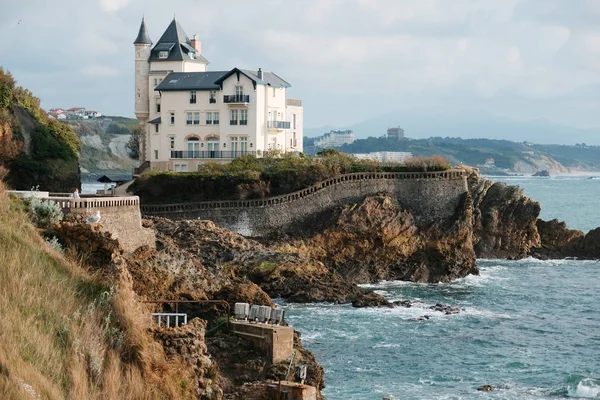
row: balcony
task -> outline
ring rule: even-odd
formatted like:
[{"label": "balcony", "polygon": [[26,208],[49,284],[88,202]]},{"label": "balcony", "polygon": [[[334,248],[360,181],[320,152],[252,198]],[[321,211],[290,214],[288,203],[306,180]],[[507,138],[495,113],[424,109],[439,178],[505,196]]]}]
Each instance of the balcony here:
[{"label": "balcony", "polygon": [[270,129],[275,129],[279,130],[290,129],[290,122],[286,121],[267,121],[267,128]]},{"label": "balcony", "polygon": [[171,159],[233,159],[242,156],[247,155],[251,155],[256,156],[256,152],[246,151],[221,151],[215,150],[213,151],[207,150],[205,151],[171,151]]},{"label": "balcony", "polygon": [[229,104],[246,104],[250,102],[250,96],[248,95],[224,95],[223,100],[224,103]]}]

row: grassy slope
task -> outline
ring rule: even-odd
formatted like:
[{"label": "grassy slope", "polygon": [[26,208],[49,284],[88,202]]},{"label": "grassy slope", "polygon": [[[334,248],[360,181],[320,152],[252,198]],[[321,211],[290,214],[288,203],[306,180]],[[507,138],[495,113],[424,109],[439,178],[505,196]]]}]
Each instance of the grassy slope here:
[{"label": "grassy slope", "polygon": [[115,288],[110,288],[58,253],[50,249],[29,221],[26,215],[18,210],[11,210],[10,202],[4,188],[0,188],[0,398],[8,400],[26,398],[27,384],[42,398],[53,399],[75,398],[79,399],[158,398],[188,398],[191,394],[181,390],[187,386],[184,381],[185,371],[180,364],[166,363],[162,348],[149,337],[132,291],[127,285],[117,284]]}]

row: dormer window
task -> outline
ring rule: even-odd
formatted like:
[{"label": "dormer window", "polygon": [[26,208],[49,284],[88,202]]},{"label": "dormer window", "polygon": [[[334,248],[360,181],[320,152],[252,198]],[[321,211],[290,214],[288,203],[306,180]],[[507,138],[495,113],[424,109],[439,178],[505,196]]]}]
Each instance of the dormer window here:
[{"label": "dormer window", "polygon": [[190,52],[189,55],[190,59],[195,59],[195,54],[194,52]]},{"label": "dormer window", "polygon": [[168,58],[168,51],[159,51],[158,57],[160,58],[158,59],[164,59]]}]

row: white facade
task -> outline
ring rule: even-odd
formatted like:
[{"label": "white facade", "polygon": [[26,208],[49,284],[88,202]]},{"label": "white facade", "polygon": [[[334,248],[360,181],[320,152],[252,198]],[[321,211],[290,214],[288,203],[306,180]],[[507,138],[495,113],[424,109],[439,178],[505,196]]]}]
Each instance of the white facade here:
[{"label": "white facade", "polygon": [[382,152],[359,153],[354,154],[357,158],[370,160],[377,161],[384,164],[395,163],[404,163],[407,159],[412,157],[412,152],[388,152],[384,151]]},{"label": "white facade", "polygon": [[[157,44],[152,47],[143,22],[135,43],[136,83],[136,115],[145,132],[140,148],[140,160],[151,170],[195,171],[199,164],[208,161],[229,161],[244,154],[252,154],[259,157],[270,151],[299,152],[303,151],[303,109],[301,101],[288,99],[286,90],[290,85],[274,73],[257,70],[244,70],[235,68],[229,71],[207,71],[207,62],[200,53],[201,45],[196,36],[190,41],[174,19]],[[180,48],[171,46],[174,38],[178,39]]]},{"label": "white facade", "polygon": [[354,134],[352,130],[340,131],[333,131],[333,130],[328,133],[324,134],[322,138],[315,140],[314,145],[317,147],[327,148],[332,147],[340,147],[345,144],[350,144],[354,142],[355,138]]}]

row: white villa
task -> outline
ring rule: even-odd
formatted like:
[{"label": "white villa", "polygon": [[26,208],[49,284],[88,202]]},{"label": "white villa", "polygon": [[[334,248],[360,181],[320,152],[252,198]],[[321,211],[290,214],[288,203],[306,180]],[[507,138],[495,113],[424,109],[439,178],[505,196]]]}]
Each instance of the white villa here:
[{"label": "white villa", "polygon": [[259,157],[270,151],[293,152],[303,152],[303,109],[301,101],[287,98],[286,90],[291,85],[273,72],[234,68],[228,71],[207,71],[208,62],[201,53],[201,43],[196,35],[190,40],[178,22],[174,18],[154,47],[149,35],[143,18],[135,42],[135,113],[142,127],[143,137],[140,141],[140,159],[142,163],[137,173],[153,170],[190,171],[197,170],[199,164],[208,160],[226,162],[245,154],[252,154]]},{"label": "white villa", "polygon": [[346,144],[352,144],[355,140],[354,134],[352,130],[338,131],[331,130],[330,132],[325,134],[319,139],[315,140],[314,145],[321,148],[340,147]]}]

